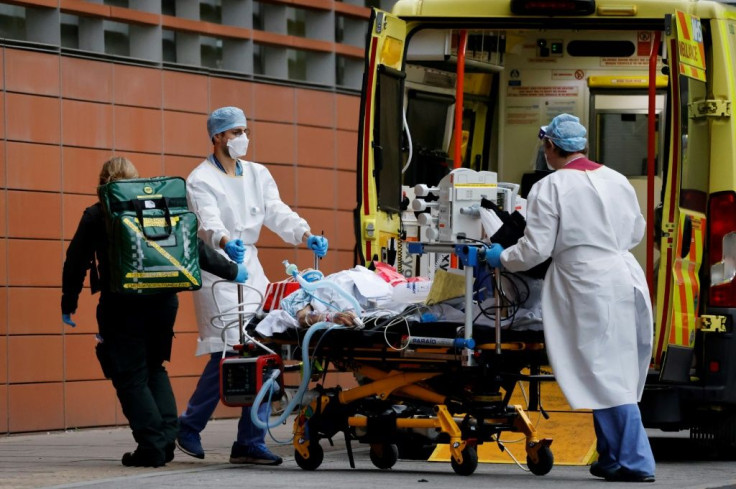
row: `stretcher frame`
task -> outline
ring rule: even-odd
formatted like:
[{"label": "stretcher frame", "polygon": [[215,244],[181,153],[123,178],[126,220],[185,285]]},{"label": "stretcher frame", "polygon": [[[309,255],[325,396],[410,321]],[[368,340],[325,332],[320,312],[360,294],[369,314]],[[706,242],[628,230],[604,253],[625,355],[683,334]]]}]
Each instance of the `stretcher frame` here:
[{"label": "stretcher frame", "polygon": [[[339,372],[353,372],[362,384],[350,389],[316,387],[317,396],[302,407],[294,421],[293,442],[297,464],[304,470],[315,470],[322,464],[324,453],[318,441],[343,433],[351,467],[355,467],[351,444],[353,440],[370,444],[370,458],[377,467],[384,469],[392,467],[398,459],[398,451],[393,445],[398,430],[411,429],[433,430],[439,433],[437,441],[449,444],[452,468],[459,475],[471,475],[478,466],[476,445],[493,441],[503,448],[498,436],[505,431],[524,434],[528,469],[536,475],[546,475],[555,462],[550,446],[553,439],[540,437],[523,406],[509,404],[516,384],[520,380],[536,383],[555,379],[548,375],[523,375],[520,370],[528,366],[533,371],[546,360],[543,340],[501,342],[500,324],[497,320],[492,336],[472,349],[441,346],[424,346],[412,348],[395,348],[385,344],[386,333],[382,333],[380,342],[365,341],[366,332],[343,330],[323,332],[316,348],[310,347],[310,354],[320,358],[325,364],[332,363]],[[466,269],[466,306],[472,302],[472,265],[476,265],[481,245],[441,246],[442,250],[458,254]],[[271,336],[268,341],[284,346],[301,342],[301,332]],[[468,392],[463,396],[453,391],[454,375],[470,380]],[[421,409],[422,415],[401,416],[390,409],[395,404],[408,407],[407,412],[413,413]],[[466,314],[464,333],[466,341],[473,336],[472,319]],[[432,245],[432,251],[439,251],[438,245]],[[398,343],[397,333],[392,340]],[[447,326],[435,325],[435,329]]]}]

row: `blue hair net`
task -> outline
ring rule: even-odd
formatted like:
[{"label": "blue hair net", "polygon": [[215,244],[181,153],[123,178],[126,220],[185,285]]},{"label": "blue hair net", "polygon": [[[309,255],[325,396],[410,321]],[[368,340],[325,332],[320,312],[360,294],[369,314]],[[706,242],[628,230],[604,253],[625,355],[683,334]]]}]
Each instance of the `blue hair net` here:
[{"label": "blue hair net", "polygon": [[564,113],[553,118],[549,125],[541,127],[540,138],[546,137],[552,140],[554,144],[563,150],[569,152],[574,152],[584,150],[588,139],[586,137],[587,132],[584,126],[579,123],[579,117]]},{"label": "blue hair net", "polygon": [[207,128],[210,139],[215,135],[236,127],[247,127],[247,122],[244,112],[239,108],[230,106],[217,109],[210,114],[207,121]]}]

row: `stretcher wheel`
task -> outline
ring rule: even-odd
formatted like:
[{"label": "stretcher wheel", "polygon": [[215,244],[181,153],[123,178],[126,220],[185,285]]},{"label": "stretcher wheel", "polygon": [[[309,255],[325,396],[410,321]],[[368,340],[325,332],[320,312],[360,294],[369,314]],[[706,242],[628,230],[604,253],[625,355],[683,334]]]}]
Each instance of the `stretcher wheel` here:
[{"label": "stretcher wheel", "polygon": [[552,451],[547,445],[539,449],[538,454],[538,462],[534,463],[527,455],[527,465],[530,471],[535,475],[542,476],[550,472],[554,464],[554,457]]},{"label": "stretcher wheel", "polygon": [[467,476],[474,473],[478,465],[478,457],[476,448],[467,445],[462,451],[463,463],[457,463],[454,458],[451,458],[451,465],[456,474]]},{"label": "stretcher wheel", "polygon": [[295,459],[298,466],[302,469],[312,471],[317,469],[323,461],[324,457],[324,451],[318,442],[314,441],[308,446],[309,458],[305,459],[298,450],[295,450]]},{"label": "stretcher wheel", "polygon": [[378,469],[390,469],[395,465],[398,459],[398,449],[396,445],[392,444],[371,444],[369,455],[372,462]]}]

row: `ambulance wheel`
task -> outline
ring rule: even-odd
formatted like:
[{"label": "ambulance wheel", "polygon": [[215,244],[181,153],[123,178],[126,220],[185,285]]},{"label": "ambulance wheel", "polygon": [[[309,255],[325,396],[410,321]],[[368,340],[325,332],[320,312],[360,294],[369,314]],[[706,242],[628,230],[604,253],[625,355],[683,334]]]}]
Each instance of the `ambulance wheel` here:
[{"label": "ambulance wheel", "polygon": [[527,456],[527,465],[530,471],[535,475],[540,476],[545,475],[550,472],[554,464],[554,457],[552,451],[547,445],[539,449],[538,454],[538,460],[536,463],[531,460],[529,456]]},{"label": "ambulance wheel", "polygon": [[324,457],[324,451],[318,442],[314,441],[308,447],[309,458],[304,458],[297,449],[295,452],[295,459],[298,466],[302,469],[312,471],[317,469],[323,461]]},{"label": "ambulance wheel", "polygon": [[473,474],[477,468],[478,464],[478,457],[476,448],[466,445],[466,447],[461,451],[463,459],[462,463],[458,463],[455,459],[451,457],[451,465],[456,474],[466,476]]},{"label": "ambulance wheel", "polygon": [[398,459],[398,449],[396,445],[384,443],[386,444],[371,444],[369,455],[370,455],[370,459],[375,466],[380,469],[390,469],[395,465]]}]

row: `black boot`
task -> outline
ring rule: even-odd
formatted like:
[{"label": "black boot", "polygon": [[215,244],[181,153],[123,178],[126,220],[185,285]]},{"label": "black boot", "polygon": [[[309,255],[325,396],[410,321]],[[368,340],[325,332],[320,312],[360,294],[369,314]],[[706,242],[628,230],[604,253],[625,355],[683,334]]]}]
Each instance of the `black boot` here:
[{"label": "black boot", "polygon": [[168,443],[165,449],[165,463],[169,463],[170,462],[174,459],[174,455],[176,444],[173,442],[169,444]]},{"label": "black boot", "polygon": [[154,454],[144,452],[139,449],[132,452],[128,452],[123,455],[122,460],[122,465],[129,467],[159,467],[165,465],[165,460]]}]

